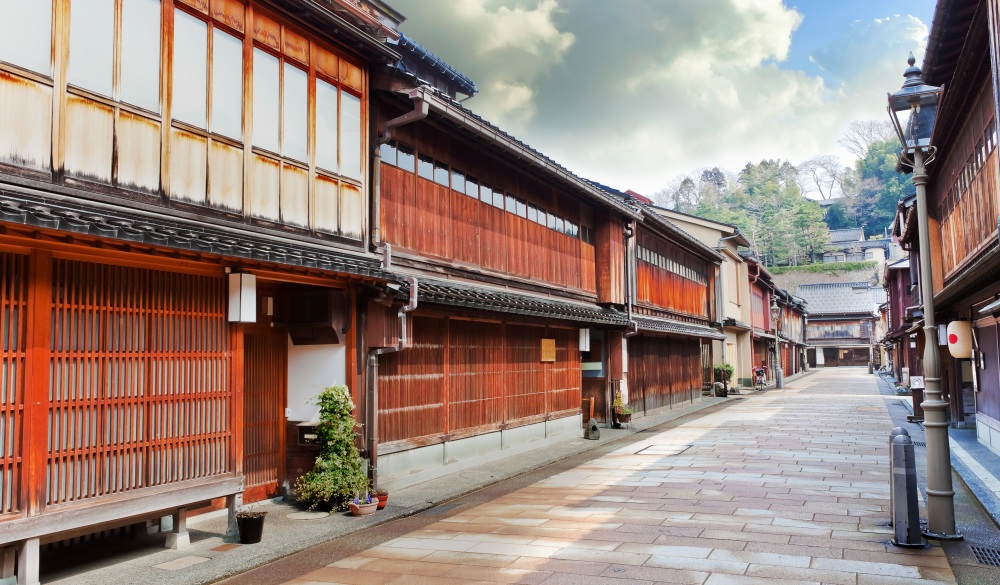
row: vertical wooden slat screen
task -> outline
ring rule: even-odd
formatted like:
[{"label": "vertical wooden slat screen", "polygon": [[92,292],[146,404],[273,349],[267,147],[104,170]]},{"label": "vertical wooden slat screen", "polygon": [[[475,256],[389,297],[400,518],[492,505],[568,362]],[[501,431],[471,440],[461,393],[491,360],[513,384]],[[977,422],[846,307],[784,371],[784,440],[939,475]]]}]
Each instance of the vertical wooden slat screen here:
[{"label": "vertical wooden slat screen", "polygon": [[628,373],[629,403],[636,411],[651,410],[690,401],[702,390],[702,375],[701,345],[698,340],[654,337],[644,335],[628,339],[629,366]]},{"label": "vertical wooden slat screen", "polygon": [[556,360],[549,369],[548,399],[548,412],[559,412],[578,408],[581,402],[582,394],[582,372],[579,351],[579,335],[577,330],[560,329],[550,328],[547,334],[552,338],[556,338]]},{"label": "vertical wooden slat screen", "polygon": [[228,384],[229,362],[224,280],[220,278],[56,259],[53,270],[53,308],[47,485],[47,504],[53,505],[231,472],[229,419],[233,398]]},{"label": "vertical wooden slat screen", "polygon": [[287,339],[283,331],[279,336],[273,333],[247,334],[244,339],[244,458],[244,471],[247,487],[275,484],[279,481],[281,473],[281,437],[284,427],[283,407],[286,401],[287,371]]},{"label": "vertical wooden slat screen", "polygon": [[0,355],[0,516],[18,513],[22,508],[19,493],[24,455],[22,434],[24,411],[25,358],[27,321],[26,264],[26,256],[0,253],[0,335],[2,339],[2,351]]},{"label": "vertical wooden slat screen", "polygon": [[503,420],[504,366],[502,359],[503,351],[503,325],[496,323],[487,323],[472,321],[450,320],[449,325],[450,344],[449,351],[448,403],[449,409],[448,432],[485,425]]},{"label": "vertical wooden slat screen", "polygon": [[412,345],[405,351],[381,356],[379,366],[379,441],[384,442],[424,436],[443,432],[444,422],[445,375],[444,370],[446,330],[447,324],[445,319],[422,317],[415,317],[411,319]]},{"label": "vertical wooden slat screen", "polygon": [[545,413],[545,376],[543,365],[540,361],[541,349],[541,342],[545,328],[525,325],[507,325],[506,330],[506,369],[505,384],[508,395],[507,402],[507,420],[513,420]]}]

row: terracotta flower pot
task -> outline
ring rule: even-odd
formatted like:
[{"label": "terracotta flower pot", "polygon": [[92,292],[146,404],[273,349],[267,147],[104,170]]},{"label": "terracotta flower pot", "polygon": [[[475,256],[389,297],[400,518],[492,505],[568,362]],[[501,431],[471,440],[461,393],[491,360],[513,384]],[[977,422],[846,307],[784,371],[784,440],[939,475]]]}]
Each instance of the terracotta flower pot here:
[{"label": "terracotta flower pot", "polygon": [[382,495],[376,495],[378,502],[377,509],[384,509],[387,504],[388,494]]},{"label": "terracotta flower pot", "polygon": [[369,503],[363,503],[357,504],[352,502],[348,505],[352,515],[357,516],[363,516],[373,514],[376,510],[379,502],[376,500]]}]

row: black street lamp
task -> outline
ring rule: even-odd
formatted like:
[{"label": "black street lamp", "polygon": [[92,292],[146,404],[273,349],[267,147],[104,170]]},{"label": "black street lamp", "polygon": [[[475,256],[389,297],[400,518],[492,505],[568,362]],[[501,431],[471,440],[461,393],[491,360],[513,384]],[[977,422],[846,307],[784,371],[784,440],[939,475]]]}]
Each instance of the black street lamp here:
[{"label": "black street lamp", "polygon": [[923,372],[925,380],[925,399],[922,404],[925,414],[925,426],[928,487],[927,492],[928,525],[924,536],[939,539],[962,539],[956,530],[947,413],[947,404],[942,398],[937,328],[935,318],[933,282],[931,268],[926,184],[928,179],[925,166],[934,160],[938,149],[930,144],[944,88],[924,84],[921,71],[911,53],[908,60],[909,67],[904,73],[905,81],[901,89],[888,95],[888,111],[902,147],[899,160],[913,166],[912,178],[916,193],[916,199],[919,246],[919,282],[924,321],[924,336]]}]

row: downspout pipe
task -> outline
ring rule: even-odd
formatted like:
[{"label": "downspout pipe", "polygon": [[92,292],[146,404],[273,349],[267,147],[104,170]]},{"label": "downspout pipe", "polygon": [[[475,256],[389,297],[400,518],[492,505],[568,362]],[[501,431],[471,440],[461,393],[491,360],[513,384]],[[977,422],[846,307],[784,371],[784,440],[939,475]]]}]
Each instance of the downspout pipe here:
[{"label": "downspout pipe", "polygon": [[633,279],[635,275],[634,263],[635,255],[633,252],[635,231],[634,222],[626,222],[623,227],[623,232],[626,244],[625,249],[625,285],[628,328],[624,336],[627,338],[638,334],[638,324],[633,317],[633,302],[634,294]]},{"label": "downspout pipe", "polygon": [[381,161],[380,146],[392,140],[392,130],[400,126],[426,118],[429,113],[429,103],[424,100],[421,94],[414,91],[409,94],[414,106],[413,110],[384,123],[382,129],[374,145],[373,199],[371,225],[371,243],[376,249],[381,245],[380,211],[381,180]]},{"label": "downspout pipe", "polygon": [[378,488],[378,473],[377,469],[378,451],[378,374],[379,356],[386,354],[400,352],[410,347],[411,343],[408,333],[407,322],[407,313],[411,312],[418,307],[418,280],[410,275],[398,277],[409,285],[409,300],[407,304],[399,309],[397,315],[400,320],[400,334],[398,344],[393,347],[372,349],[369,353],[368,360],[369,373],[368,396],[366,413],[368,434],[367,447],[369,458],[369,478],[373,490]]}]

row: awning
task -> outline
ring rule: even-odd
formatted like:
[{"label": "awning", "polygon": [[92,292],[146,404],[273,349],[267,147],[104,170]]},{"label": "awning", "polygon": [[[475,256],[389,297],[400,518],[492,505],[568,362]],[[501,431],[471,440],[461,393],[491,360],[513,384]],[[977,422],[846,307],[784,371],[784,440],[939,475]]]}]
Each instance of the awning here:
[{"label": "awning", "polygon": [[640,331],[647,331],[659,333],[665,333],[674,335],[721,340],[726,339],[725,335],[709,327],[695,324],[672,320],[642,316],[636,316],[634,319],[638,325]]},{"label": "awning", "polygon": [[765,339],[774,340],[775,336],[774,335],[762,332],[752,328],[751,332],[753,337],[761,338]]},{"label": "awning", "polygon": [[418,292],[420,302],[490,311],[605,325],[627,327],[628,319],[625,313],[604,308],[600,306],[549,297],[514,293],[503,290],[469,284],[420,277]]},{"label": "awning", "polygon": [[998,299],[993,302],[981,308],[979,311],[980,314],[991,314],[1000,311],[1000,299]]}]

